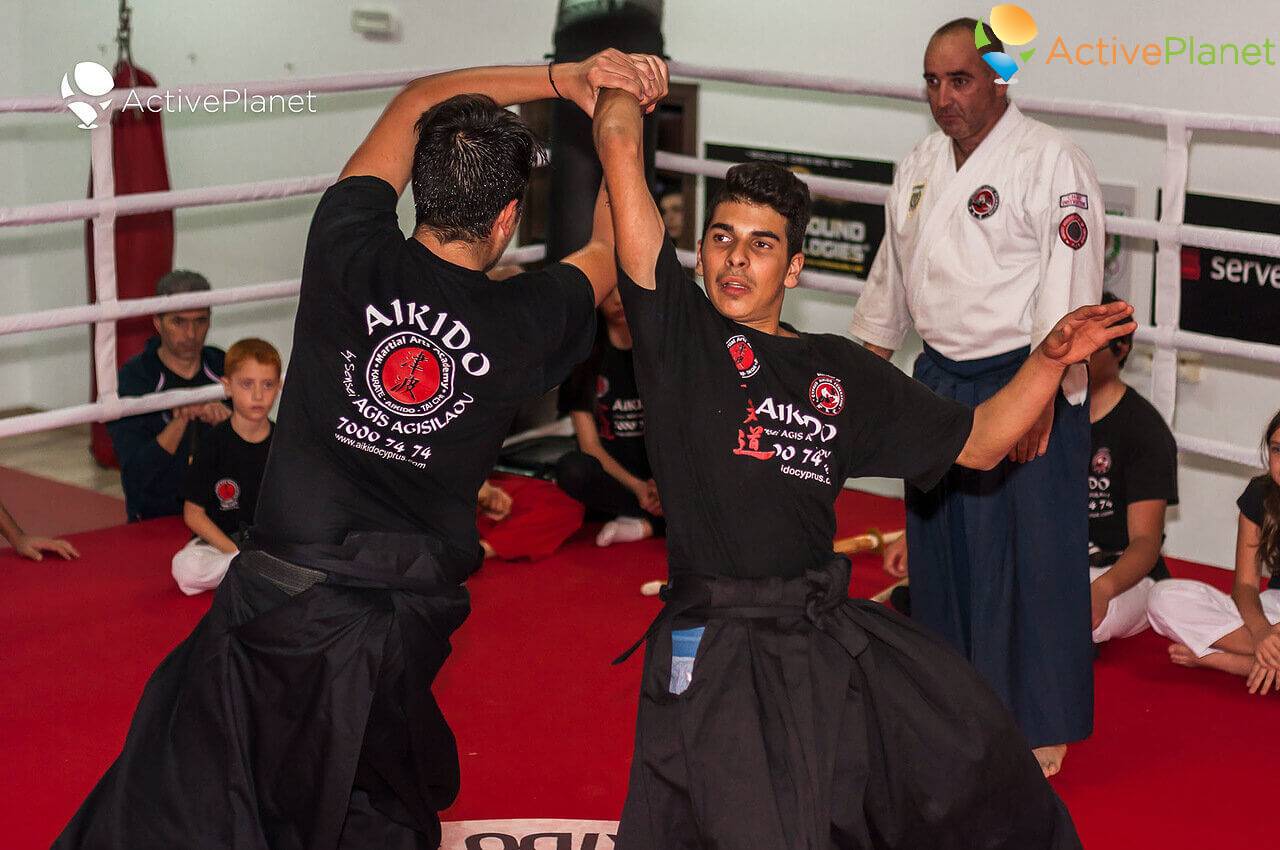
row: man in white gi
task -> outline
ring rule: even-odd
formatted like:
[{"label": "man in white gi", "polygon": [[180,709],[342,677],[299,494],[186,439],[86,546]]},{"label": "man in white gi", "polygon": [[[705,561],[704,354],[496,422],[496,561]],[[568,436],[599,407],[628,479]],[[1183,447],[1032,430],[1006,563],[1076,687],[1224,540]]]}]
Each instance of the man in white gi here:
[{"label": "man in white gi", "polygon": [[[915,147],[898,168],[886,208],[886,233],[851,321],[851,332],[873,351],[888,359],[913,324],[926,345],[914,375],[939,393],[975,406],[999,390],[1064,312],[1101,300],[1104,214],[1100,189],[1088,157],[1059,131],[1023,116],[977,50],[974,19],[959,19],[942,26],[930,40],[924,56],[924,77],[931,111],[940,129]],[[1086,472],[1090,448],[1086,369],[1077,363],[1064,376],[1062,391],[1001,465],[989,473],[956,468],[928,493],[907,486],[907,532],[914,618],[940,632],[971,660],[1015,713],[1047,776],[1058,771],[1068,742],[1086,737],[1092,729],[1092,653],[1087,563]],[[1004,50],[989,29],[990,49]]]}]

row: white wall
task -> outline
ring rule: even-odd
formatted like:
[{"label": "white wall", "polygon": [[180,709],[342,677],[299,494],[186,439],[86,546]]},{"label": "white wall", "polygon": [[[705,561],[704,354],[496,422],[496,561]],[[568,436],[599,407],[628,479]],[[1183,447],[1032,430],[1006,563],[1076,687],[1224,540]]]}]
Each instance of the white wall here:
[{"label": "white wall", "polygon": [[[232,0],[212,5],[185,0],[135,2],[134,54],[165,85],[535,59],[550,49],[554,0],[370,3],[398,10],[405,37],[397,43],[368,42],[349,30],[350,1]],[[916,0],[886,3],[823,0],[781,5],[774,0],[668,1],[665,30],[670,55],[704,64],[802,71],[901,82],[918,80],[923,43],[934,27],[953,16],[983,12],[987,4]],[[388,92],[320,97],[318,115],[165,117],[171,180],[177,188],[336,171],[375,118]],[[706,84],[698,123],[704,140],[897,160],[933,126],[922,105]],[[1194,109],[1276,115],[1280,68],[1074,68],[1033,64],[1021,73],[1013,94],[1111,100]],[[313,198],[178,212],[176,263],[204,271],[218,287],[296,276]],[[1035,44],[1044,56],[1058,33],[1071,43],[1115,36],[1132,43],[1188,33],[1204,40],[1280,39],[1280,13],[1271,3],[1251,0],[1213,7],[1142,0],[1126,4],[1085,0],[1071,4],[1026,3],[1042,29]],[[113,60],[114,3],[22,0],[0,37],[0,95],[53,94],[61,75],[81,59]],[[87,178],[88,137],[65,115],[0,117],[0,205],[83,197]],[[0,233],[0,274],[5,313],[84,302],[82,227],[69,224]],[[1201,382],[1179,387],[1178,430],[1252,444],[1280,399],[1280,369],[1209,358]],[[88,333],[77,328],[0,341],[0,407],[29,404],[49,407],[80,402],[88,395]],[[1170,528],[1169,553],[1217,564],[1230,564],[1235,498],[1246,476],[1241,469],[1186,457],[1181,468],[1182,506]],[[1274,139],[1214,135],[1193,142],[1191,190],[1280,200],[1280,152]],[[1109,122],[1054,119],[1089,150],[1102,181],[1136,185],[1142,215],[1154,210],[1163,138],[1157,131]],[[292,303],[217,309],[211,339],[222,346],[250,332],[268,336],[288,352]],[[787,317],[806,328],[842,331],[852,305],[844,298],[800,292],[791,298]],[[1131,268],[1134,300],[1148,303],[1151,267],[1149,252],[1141,252]],[[1147,376],[1136,371],[1129,378],[1145,392]]]}]

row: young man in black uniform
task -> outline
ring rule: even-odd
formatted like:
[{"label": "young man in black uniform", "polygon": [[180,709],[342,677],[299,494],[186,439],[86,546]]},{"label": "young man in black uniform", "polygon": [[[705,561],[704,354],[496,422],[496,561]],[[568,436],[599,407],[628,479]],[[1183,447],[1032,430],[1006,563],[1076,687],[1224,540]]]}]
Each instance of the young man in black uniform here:
[{"label": "young man in black uniform", "polygon": [[[486,278],[516,229],[526,184],[542,149],[528,128],[502,106],[561,94],[591,112],[599,86],[621,86],[650,106],[665,93],[665,77],[618,51],[606,51],[580,63],[464,70],[418,79],[398,94],[317,207],[308,239],[290,368],[249,545],[233,562],[206,617],[147,683],[123,752],[54,846],[134,850],[435,848],[441,836],[437,812],[453,802],[459,783],[456,743],[429,689],[470,606],[462,581],[482,562],[475,522],[477,492],[521,403],[557,385],[588,352],[594,336],[594,307],[615,282],[611,228],[601,202],[591,243],[562,263],[500,283]],[[407,241],[397,226],[396,199],[412,178],[418,227]]]},{"label": "young man in black uniform", "polygon": [[[607,92],[596,107],[595,137],[612,205],[624,303],[634,339],[636,372],[647,416],[646,441],[667,517],[670,579],[665,608],[649,630],[629,791],[617,837],[621,850],[715,847],[750,848],[1077,848],[1075,829],[1007,710],[964,660],[940,640],[874,603],[848,600],[849,563],[832,554],[835,497],[850,476],[897,476],[931,487],[953,462],[990,469],[1007,453],[1057,391],[1064,369],[1134,326],[1106,327],[1130,312],[1126,305],[1084,307],[1061,320],[1006,388],[975,410],[943,399],[845,338],[797,333],[779,321],[784,290],[798,284],[809,191],[791,173],[766,163],[735,166],[710,210],[698,254],[706,295],[683,273],[643,176],[640,108],[626,92]],[[691,682],[682,678],[673,657],[693,658]]]},{"label": "young man in black uniform", "polygon": [[[1089,396],[1092,443],[1089,477],[1089,523],[1092,625],[1094,643],[1135,635],[1148,628],[1147,605],[1155,581],[1170,577],[1161,553],[1167,507],[1178,504],[1176,438],[1153,405],[1122,381],[1120,372],[1132,349],[1132,335],[1116,339],[1092,355],[1089,362]],[[1103,293],[1103,304],[1119,301],[1113,293]]]}]

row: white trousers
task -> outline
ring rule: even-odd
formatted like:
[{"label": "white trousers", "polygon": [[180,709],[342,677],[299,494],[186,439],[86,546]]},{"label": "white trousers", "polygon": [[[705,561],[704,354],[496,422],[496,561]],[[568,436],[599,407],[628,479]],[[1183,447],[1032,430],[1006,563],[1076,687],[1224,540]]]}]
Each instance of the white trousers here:
[{"label": "white trousers", "polygon": [[237,553],[224,553],[199,538],[193,538],[172,559],[172,575],[181,591],[188,595],[196,595],[206,590],[215,589],[223,579]]},{"label": "white trousers", "polygon": [[[1144,577],[1133,587],[1121,593],[1109,601],[1107,612],[1103,620],[1092,633],[1093,643],[1100,643],[1116,638],[1126,638],[1137,634],[1148,628],[1148,597],[1157,583],[1149,577]],[[1090,579],[1091,583],[1109,571],[1111,567],[1090,567]]]},{"label": "white trousers", "polygon": [[[1200,658],[1218,650],[1211,645],[1244,625],[1243,621],[1231,596],[1203,582],[1179,579],[1170,579],[1159,583],[1149,596],[1148,615],[1153,628],[1158,634],[1185,645]],[[1261,592],[1261,601],[1264,614],[1271,624],[1280,623],[1280,590],[1271,589]]]}]

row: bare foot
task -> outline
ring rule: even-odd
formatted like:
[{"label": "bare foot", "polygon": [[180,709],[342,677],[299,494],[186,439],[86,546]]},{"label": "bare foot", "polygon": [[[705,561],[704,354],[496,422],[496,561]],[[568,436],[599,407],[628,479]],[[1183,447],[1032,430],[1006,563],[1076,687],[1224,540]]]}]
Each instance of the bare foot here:
[{"label": "bare foot", "polygon": [[1193,650],[1185,645],[1178,643],[1169,644],[1168,651],[1171,662],[1178,665],[1186,667],[1196,667],[1200,666],[1200,660]]},{"label": "bare foot", "polygon": [[1253,664],[1253,656],[1240,654],[1220,649],[1215,646],[1216,651],[1199,658],[1195,653],[1185,645],[1174,643],[1168,647],[1169,659],[1175,664],[1192,668],[1200,667],[1213,669],[1239,676],[1248,676]]},{"label": "bare foot", "polygon": [[1033,753],[1040,765],[1043,773],[1046,778],[1053,776],[1060,771],[1067,749],[1067,744],[1056,745],[1033,748]]}]

